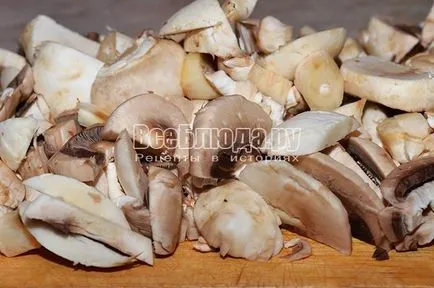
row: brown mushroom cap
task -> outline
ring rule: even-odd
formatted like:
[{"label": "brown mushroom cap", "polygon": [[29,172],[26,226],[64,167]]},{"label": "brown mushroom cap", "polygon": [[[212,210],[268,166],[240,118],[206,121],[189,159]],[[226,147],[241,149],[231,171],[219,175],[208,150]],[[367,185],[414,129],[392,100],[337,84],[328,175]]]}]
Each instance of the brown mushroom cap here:
[{"label": "brown mushroom cap", "polygon": [[[300,158],[294,165],[298,168],[312,176],[330,189],[342,202],[349,214],[354,234],[361,233],[360,237],[364,240],[374,240],[375,245],[386,250],[390,250],[390,246],[378,222],[378,214],[384,207],[382,201],[370,187],[354,172],[325,154],[318,153]],[[368,231],[364,231],[367,225]],[[364,224],[360,226],[360,222]],[[357,231],[361,228],[362,231]]]},{"label": "brown mushroom cap", "polygon": [[71,138],[49,161],[49,170],[56,174],[66,176],[85,182],[94,183],[97,179],[105,165],[106,160],[104,153],[95,148],[95,144],[102,141],[101,132],[103,128],[102,126],[97,126],[85,130]]},{"label": "brown mushroom cap", "polygon": [[149,209],[151,214],[152,236],[155,253],[159,255],[167,255],[172,254],[175,250],[179,241],[182,216],[182,201],[183,195],[182,186],[178,178],[173,173],[168,170],[156,167],[150,167],[149,174]]},{"label": "brown mushroom cap", "polygon": [[248,101],[244,97],[237,95],[217,98],[209,103],[197,113],[193,126],[193,146],[191,150],[191,159],[196,159],[190,163],[190,174],[195,177],[204,178],[230,178],[236,167],[237,162],[230,159],[233,156],[241,155],[244,149],[251,147],[255,150],[261,145],[267,133],[271,130],[272,122],[270,118],[258,104]]},{"label": "brown mushroom cap", "polygon": [[102,131],[102,137],[106,140],[115,141],[122,131],[126,129],[129,135],[141,150],[141,152],[146,153],[151,150],[155,153],[160,154],[163,152],[174,158],[175,162],[179,162],[178,168],[180,169],[181,175],[185,175],[188,171],[189,141],[189,137],[187,132],[189,125],[182,111],[172,103],[162,97],[155,94],[144,94],[132,98],[120,105],[111,115],[107,121]]},{"label": "brown mushroom cap", "polygon": [[268,204],[284,212],[288,216],[283,218],[281,222],[292,226],[308,237],[332,247],[345,254],[351,254],[351,234],[347,212],[339,199],[325,186],[307,174],[297,169],[290,164],[284,161],[263,161],[247,165],[240,173],[238,177],[241,181],[245,183],[262,196]]}]

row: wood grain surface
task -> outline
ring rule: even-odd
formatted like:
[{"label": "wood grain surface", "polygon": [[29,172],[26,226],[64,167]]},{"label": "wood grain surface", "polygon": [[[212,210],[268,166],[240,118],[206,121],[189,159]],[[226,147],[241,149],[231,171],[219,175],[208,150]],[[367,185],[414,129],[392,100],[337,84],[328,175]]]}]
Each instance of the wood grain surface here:
[{"label": "wood grain surface", "polygon": [[[277,257],[268,262],[249,262],[244,260],[228,258],[223,259],[216,253],[202,254],[192,250],[192,243],[183,243],[172,258],[156,259],[154,267],[143,265],[135,265],[127,268],[106,270],[85,269],[74,267],[67,261],[63,261],[46,251],[10,259],[2,257],[0,261],[0,287],[15,287],[19,288],[34,287],[146,287],[278,287],[434,287],[434,247],[423,248],[416,252],[404,253],[391,252],[389,260],[379,262],[371,259],[373,247],[354,239],[352,256],[344,256],[326,246],[312,242],[314,256],[299,262],[288,263],[284,258]],[[285,231],[285,238],[289,239],[295,236]],[[282,256],[290,251],[282,251]]]}]

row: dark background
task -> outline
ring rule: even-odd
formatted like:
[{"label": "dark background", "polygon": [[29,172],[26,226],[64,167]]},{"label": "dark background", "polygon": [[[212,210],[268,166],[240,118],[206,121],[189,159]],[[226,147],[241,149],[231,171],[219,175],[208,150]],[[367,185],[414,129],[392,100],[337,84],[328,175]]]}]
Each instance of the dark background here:
[{"label": "dark background", "polygon": [[[54,0],[0,0],[0,48],[17,49],[16,39],[26,23],[38,14],[45,14],[56,19],[57,21],[78,32],[103,32],[107,24],[117,30],[132,35],[146,28],[153,28],[157,31],[163,22],[174,12],[191,1],[188,0]],[[272,15],[287,23],[297,27],[307,24],[319,29],[336,26],[345,26],[352,35],[366,25],[371,15],[379,15],[392,16],[403,22],[420,22],[426,17],[433,2],[432,0],[263,0],[259,0],[254,16],[258,17]]]}]

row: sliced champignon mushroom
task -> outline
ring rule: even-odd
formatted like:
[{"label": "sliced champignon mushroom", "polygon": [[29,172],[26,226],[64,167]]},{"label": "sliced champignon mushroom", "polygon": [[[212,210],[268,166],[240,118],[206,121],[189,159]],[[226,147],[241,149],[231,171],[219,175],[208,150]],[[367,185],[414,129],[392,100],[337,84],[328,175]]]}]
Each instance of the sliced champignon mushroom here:
[{"label": "sliced champignon mushroom", "polygon": [[357,129],[359,125],[355,119],[346,116],[331,112],[314,111],[302,113],[286,121],[273,129],[264,142],[260,150],[270,155],[283,156],[288,156],[305,155],[317,152],[333,145]]},{"label": "sliced champignon mushroom", "polygon": [[51,174],[43,174],[45,175],[38,176],[28,179],[23,182],[27,189],[31,189],[40,193],[39,195],[48,195],[52,197],[61,199],[67,203],[78,207],[97,216],[104,218],[125,228],[129,228],[129,225],[122,211],[118,208],[107,198],[101,193],[93,187],[87,185],[77,180],[62,176]]},{"label": "sliced champignon mushroom", "polygon": [[344,46],[338,57],[341,62],[343,62],[347,60],[357,58],[362,56],[366,56],[366,54],[363,49],[359,44],[357,41],[352,38],[347,38],[344,44]]},{"label": "sliced champignon mushroom", "polygon": [[[114,223],[104,218],[91,213],[76,206],[67,203],[58,198],[53,197],[46,195],[42,195],[34,201],[30,203],[24,211],[24,218],[32,220],[41,221],[66,234],[71,233],[81,235],[105,244],[129,256],[133,259],[139,260],[151,265],[153,264],[152,244],[150,239],[135,232],[130,229]],[[33,229],[30,229],[31,234]],[[50,247],[45,248],[50,249]]]},{"label": "sliced champignon mushroom", "polygon": [[434,215],[432,213],[428,215],[423,218],[423,223],[419,226],[415,232],[409,235],[405,236],[404,240],[396,245],[395,248],[398,251],[410,251],[417,250],[418,247],[428,245],[432,243],[434,239]]},{"label": "sliced champignon mushroom", "polygon": [[222,5],[222,8],[226,16],[231,24],[233,25],[237,22],[241,20],[244,20],[250,17],[254,10],[258,1],[259,0],[225,0]]},{"label": "sliced champignon mushroom", "polygon": [[250,23],[245,23],[245,21],[241,21],[236,23],[236,31],[239,36],[238,39],[239,44],[242,51],[244,52],[248,55],[255,55],[259,50],[257,47],[256,43],[253,29],[250,28]]},{"label": "sliced champignon mushroom", "polygon": [[385,149],[389,152],[393,159],[401,163],[404,163],[415,159],[424,152],[425,148],[423,141],[424,138],[429,135],[432,131],[423,115],[419,113],[406,113],[404,114],[400,114],[385,120],[378,125],[377,130]]},{"label": "sliced champignon mushroom", "polygon": [[378,125],[382,122],[388,118],[383,108],[376,104],[375,103],[367,102],[363,113],[362,120],[362,128],[368,135],[371,141],[381,147],[383,147],[383,144],[379,136],[377,129]]},{"label": "sliced champignon mushroom", "polygon": [[143,205],[144,203],[148,204],[148,179],[141,165],[137,154],[134,149],[133,144],[127,131],[123,130],[120,134],[115,145],[115,162],[118,179],[126,195],[133,197],[137,200],[137,205]]},{"label": "sliced champignon mushroom", "polygon": [[232,180],[212,189],[207,192],[200,195],[194,207],[194,218],[200,233],[211,247],[220,248],[220,255],[223,257],[227,256],[245,258],[249,260],[267,260],[276,255],[280,252],[283,246],[283,238],[279,228],[280,222],[261,196],[254,191],[248,186],[240,181]]},{"label": "sliced champignon mushroom", "polygon": [[140,150],[144,153],[153,153],[169,155],[172,161],[178,162],[178,167],[181,177],[188,172],[189,160],[189,136],[187,132],[189,125],[184,115],[180,109],[172,103],[155,94],[143,94],[130,99],[119,106],[111,115],[107,121],[102,132],[103,138],[110,141],[115,141],[123,130],[126,129],[131,139],[132,137]]},{"label": "sliced champignon mushroom", "polygon": [[306,102],[299,91],[298,90],[294,85],[290,90],[288,95],[287,102],[285,106],[286,111],[285,120],[289,120],[288,119],[308,110],[309,108]]},{"label": "sliced champignon mushroom", "polygon": [[54,122],[56,123],[54,126],[43,133],[44,138],[45,142],[44,145],[45,151],[48,157],[52,156],[57,152],[74,136],[81,132],[81,128],[78,122],[78,115],[76,111],[72,110],[61,114],[56,118]]},{"label": "sliced champignon mushroom", "polygon": [[102,41],[99,48],[96,58],[101,61],[109,65],[110,65],[117,61],[121,55],[135,44],[135,40],[121,33],[113,31],[106,36]]},{"label": "sliced champignon mushroom", "polygon": [[426,157],[405,163],[394,170],[384,179],[381,185],[381,188],[384,198],[393,206],[385,208],[379,221],[391,242],[399,242],[403,240],[405,236],[413,233],[423,222],[423,214],[425,210],[431,206],[434,200],[432,192],[434,184],[434,157]]},{"label": "sliced champignon mushroom", "polygon": [[52,116],[51,111],[42,95],[32,94],[23,105],[16,113],[16,117],[29,117],[33,118],[38,121],[37,127],[38,125],[37,136],[42,134],[49,129],[54,125],[54,120]]},{"label": "sliced champignon mushroom", "polygon": [[326,155],[321,153],[318,153],[300,158],[298,162],[294,163],[296,167],[309,174],[326,186],[340,199],[348,212],[352,226],[353,234],[366,241],[373,241],[375,245],[379,248],[389,251],[391,247],[379,223],[379,214],[384,208],[382,201],[370,187],[354,172],[350,169]]},{"label": "sliced champignon mushroom", "polygon": [[372,17],[369,23],[367,32],[369,36],[365,48],[369,55],[377,56],[383,59],[395,61],[399,63],[419,42],[419,38],[404,32],[380,19],[377,17]]},{"label": "sliced champignon mushroom", "polygon": [[289,43],[275,52],[262,58],[259,63],[264,68],[279,74],[290,80],[293,80],[295,75],[295,71],[300,62],[311,53],[322,50],[326,51],[333,58],[339,54],[343,47],[346,35],[346,32],[344,28],[338,28],[320,32],[303,37]]},{"label": "sliced champignon mushroom", "polygon": [[246,165],[244,169],[239,173],[238,179],[250,186],[253,190],[261,195],[268,204],[282,211],[287,216],[281,218],[283,223],[293,226],[297,231],[310,238],[332,247],[345,254],[351,254],[351,232],[347,213],[344,207],[337,197],[325,186],[307,174],[295,168],[290,164],[284,161],[263,161]]},{"label": "sliced champignon mushroom", "polygon": [[182,33],[205,28],[213,27],[226,20],[226,17],[217,0],[196,0],[185,6],[169,18],[161,29],[159,34],[163,36]]},{"label": "sliced champignon mushroom", "polygon": [[99,44],[67,28],[62,26],[49,17],[43,15],[39,15],[29,23],[28,23],[23,32],[20,36],[19,41],[24,50],[24,51],[29,62],[33,64],[35,59],[34,56],[35,52],[40,44],[47,41],[52,41],[71,48],[75,49],[92,57],[96,57],[99,48]]},{"label": "sliced champignon mushroom", "polygon": [[270,97],[275,101],[281,105],[286,105],[289,93],[293,83],[280,75],[270,70],[265,69],[258,64],[255,64],[251,69],[248,78],[257,87],[260,92]]},{"label": "sliced champignon mushroom", "polygon": [[206,55],[198,53],[189,53],[185,58],[183,67],[182,72],[181,83],[184,94],[186,97],[192,100],[210,100],[220,96],[218,92],[210,85],[205,77],[205,73],[211,73],[215,72],[212,66],[210,59],[208,59]]},{"label": "sliced champignon mushroom", "polygon": [[323,151],[323,153],[329,156],[336,161],[340,163],[354,172],[375,192],[380,199],[382,199],[382,195],[380,190],[378,186],[380,185],[380,181],[376,177],[376,176],[371,174],[370,171],[363,167],[359,160],[357,163],[347,151],[339,144],[337,144]]},{"label": "sliced champignon mushroom", "polygon": [[257,92],[258,92],[256,86],[252,82],[248,81],[235,81],[226,74],[222,69],[216,72],[211,74],[205,74],[206,79],[216,91],[225,96],[240,95],[253,102],[256,102]]},{"label": "sliced champignon mushroom", "polygon": [[238,95],[228,96],[218,98],[210,102],[198,112],[193,125],[193,143],[191,151],[191,159],[196,159],[190,163],[190,174],[195,177],[204,178],[230,178],[237,165],[238,159],[230,159],[234,156],[245,156],[254,155],[272,126],[272,122],[270,118],[258,104],[253,103]]},{"label": "sliced champignon mushroom", "polygon": [[361,99],[361,100],[341,106],[335,109],[334,112],[350,117],[354,117],[361,125],[362,123],[362,118],[364,113],[364,109],[367,101],[366,99]]},{"label": "sliced champignon mushroom", "polygon": [[121,206],[121,208],[125,215],[132,229],[137,232],[147,237],[152,238],[151,214],[148,208],[141,206],[137,206],[134,201],[129,203],[126,203]]},{"label": "sliced champignon mushroom", "polygon": [[122,205],[117,205],[119,204],[123,204],[118,201],[122,200],[125,195],[124,191],[122,189],[118,176],[116,166],[114,162],[109,162],[106,167],[104,172],[106,172],[108,184],[107,182],[108,188],[108,196],[118,207],[122,207]]},{"label": "sliced champignon mushroom", "polygon": [[17,54],[7,50],[0,48],[0,89],[5,90],[12,81],[24,67],[26,64],[25,58]]},{"label": "sliced champignon mushroom", "polygon": [[182,207],[183,197],[182,185],[177,176],[168,170],[156,167],[150,167],[149,172],[149,209],[151,216],[152,235],[154,250],[155,253],[159,255],[168,255],[174,253],[179,241],[182,217],[183,211]]},{"label": "sliced champignon mushroom", "polygon": [[180,243],[186,240],[192,241],[200,239],[200,235],[194,219],[194,211],[193,207],[184,207],[183,211],[183,215],[180,232],[180,239],[179,241]]},{"label": "sliced champignon mushroom", "polygon": [[433,42],[434,38],[434,4],[424,22],[422,32],[422,45],[426,47],[430,45]]},{"label": "sliced champignon mushroom", "polygon": [[25,198],[26,190],[20,179],[18,179],[17,175],[4,164],[3,161],[0,161],[0,205],[2,205],[11,208],[17,208],[20,202]]},{"label": "sliced champignon mushroom", "polygon": [[382,148],[376,144],[369,140],[356,137],[351,137],[348,141],[347,145],[349,153],[359,161],[363,163],[380,181],[384,180],[387,176],[390,173],[397,167],[395,163],[388,153]]},{"label": "sliced champignon mushroom", "polygon": [[70,138],[66,143],[55,155],[51,157],[48,163],[49,170],[53,173],[73,178],[83,182],[94,183],[96,182],[104,167],[106,162],[106,158],[104,153],[94,146],[103,140],[101,135],[103,128],[102,126],[96,126],[85,130]]},{"label": "sliced champignon mushroom", "polygon": [[26,229],[21,221],[19,214],[17,210],[16,210],[0,216],[0,253],[8,257],[14,257],[35,249],[39,249],[40,245],[34,238]]},{"label": "sliced champignon mushroom", "polygon": [[256,42],[257,40],[257,46],[261,52],[268,54],[272,53],[276,51],[281,47],[289,43],[292,39],[293,27],[285,24],[280,21],[276,18],[272,16],[267,16],[260,21],[258,28],[255,32]]},{"label": "sliced champignon mushroom", "polygon": [[309,242],[303,239],[295,239],[285,243],[285,248],[292,248],[292,252],[289,254],[282,257],[283,258],[288,261],[292,262],[301,260],[310,257],[312,254],[312,248]]},{"label": "sliced champignon mushroom", "polygon": [[24,158],[37,129],[37,121],[32,118],[11,118],[0,123],[0,156],[3,161],[11,170],[16,171],[19,167]]},{"label": "sliced champignon mushroom", "polygon": [[[109,197],[109,182],[107,174],[107,166],[100,175],[95,183],[94,188],[103,194],[104,196]],[[28,200],[27,198],[26,200]]]},{"label": "sliced champignon mushroom", "polygon": [[101,109],[95,105],[88,103],[79,103],[78,106],[78,123],[82,126],[86,128],[88,128],[92,126],[100,124],[104,124],[108,118],[108,113],[102,109]]},{"label": "sliced champignon mushroom", "polygon": [[337,65],[333,59],[326,51],[317,51],[304,58],[298,65],[295,72],[295,85],[300,92],[307,103],[312,110],[331,111],[341,106],[344,94],[344,81]]},{"label": "sliced champignon mushroom", "polygon": [[414,56],[408,59],[405,64],[413,69],[414,69],[421,72],[427,72],[433,74],[434,72],[434,54],[428,53],[429,54],[423,53]]},{"label": "sliced champignon mushroom", "polygon": [[218,62],[218,66],[219,70],[223,70],[235,81],[247,81],[250,71],[255,63],[251,56],[245,56],[244,57],[240,57],[223,60]]},{"label": "sliced champignon mushroom", "polygon": [[25,158],[21,164],[17,171],[23,180],[25,180],[32,177],[41,175],[49,172],[48,167],[48,159],[46,154],[44,150],[44,146],[34,142],[35,146],[30,147]]},{"label": "sliced champignon mushroom", "polygon": [[420,73],[408,67],[384,60],[371,56],[345,61],[341,67],[341,72],[345,82],[345,92],[355,96],[385,105],[385,106],[409,112],[428,111],[434,109],[434,97],[432,92],[434,89],[434,85],[429,73]]},{"label": "sliced champignon mushroom", "polygon": [[109,66],[103,68],[99,71],[92,88],[92,104],[110,113],[114,110],[122,103],[131,98],[141,94],[153,92],[162,96],[175,98],[184,96],[182,91],[181,80],[182,70],[185,57],[185,53],[180,45],[172,41],[162,39],[158,40],[151,37],[141,38],[137,48],[126,54],[116,62]]},{"label": "sliced champignon mushroom", "polygon": [[91,97],[91,88],[98,72],[104,63],[81,52],[54,42],[45,42],[37,47],[33,69],[35,84],[34,88],[36,93],[42,94],[48,105],[52,111],[54,118],[63,112],[76,108],[78,102],[90,103]]}]

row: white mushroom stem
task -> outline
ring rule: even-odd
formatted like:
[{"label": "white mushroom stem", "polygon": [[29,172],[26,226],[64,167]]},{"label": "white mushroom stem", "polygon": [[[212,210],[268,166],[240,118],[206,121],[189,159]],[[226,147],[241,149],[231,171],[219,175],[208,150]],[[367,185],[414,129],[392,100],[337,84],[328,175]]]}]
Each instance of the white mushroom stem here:
[{"label": "white mushroom stem", "polygon": [[380,106],[374,103],[370,103],[368,102],[365,107],[363,116],[362,117],[362,129],[367,132],[372,142],[376,144],[381,147],[383,147],[383,144],[378,134],[377,128],[379,124],[388,118],[386,114]]},{"label": "white mushroom stem", "polygon": [[37,249],[41,246],[34,238],[26,229],[21,221],[18,211],[16,210],[0,216],[0,253],[8,257],[14,257],[32,250]]},{"label": "white mushroom stem", "polygon": [[39,15],[28,24],[20,37],[20,42],[30,63],[34,63],[34,54],[40,44],[46,41],[52,41],[71,48],[75,49],[92,57],[96,57],[99,48],[99,44],[81,35],[62,26],[49,17],[43,15]]},{"label": "white mushroom stem", "polygon": [[54,117],[67,110],[75,109],[79,102],[90,103],[91,97],[91,87],[96,77],[97,73],[104,63],[96,59],[71,48],[52,42],[46,42],[38,46],[33,68],[35,83],[35,92],[42,94],[52,112]]},{"label": "white mushroom stem", "polygon": [[250,72],[251,69],[255,63],[251,56],[245,56],[243,57],[234,58],[226,60],[220,61],[219,60],[218,65],[219,69],[224,71],[235,81],[244,81],[248,80],[248,76]]},{"label": "white mushroom stem", "polygon": [[293,27],[285,24],[280,21],[276,18],[272,16],[267,16],[260,21],[258,28],[255,32],[256,39],[257,41],[257,45],[261,52],[269,54],[274,52],[291,41],[293,32]]},{"label": "white mushroom stem", "polygon": [[248,81],[235,81],[230,78],[224,71],[220,70],[216,72],[211,74],[205,74],[205,77],[214,88],[221,94],[225,96],[234,95],[240,95],[253,102],[255,102],[255,99],[257,91],[256,86],[252,82]]},{"label": "white mushroom stem", "polygon": [[153,264],[152,244],[150,239],[119,225],[74,206],[66,203],[59,199],[45,195],[41,195],[26,208],[24,212],[25,218],[42,221],[62,231],[82,235],[89,238],[108,245],[127,255],[151,265]]}]

